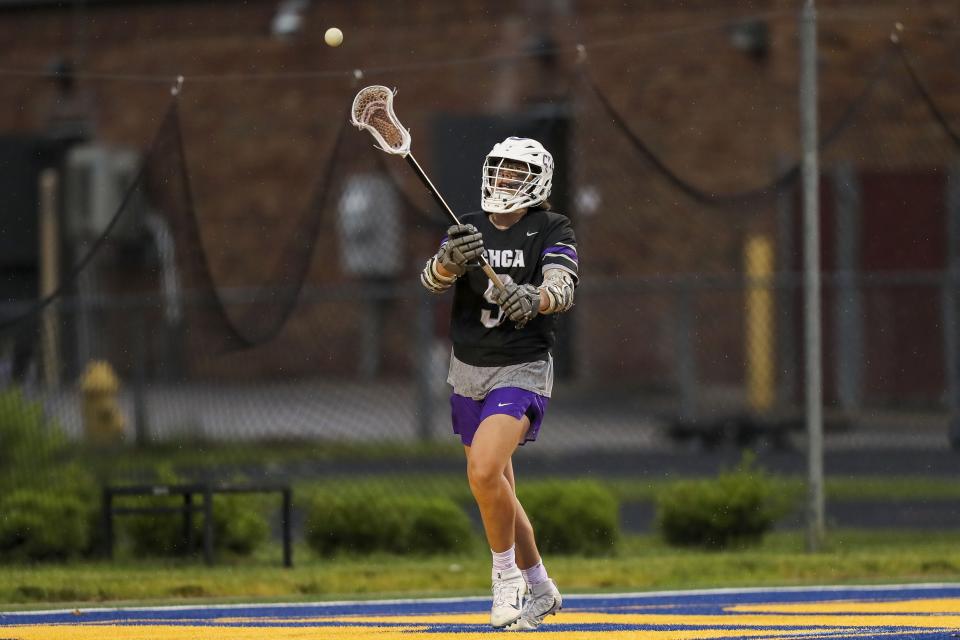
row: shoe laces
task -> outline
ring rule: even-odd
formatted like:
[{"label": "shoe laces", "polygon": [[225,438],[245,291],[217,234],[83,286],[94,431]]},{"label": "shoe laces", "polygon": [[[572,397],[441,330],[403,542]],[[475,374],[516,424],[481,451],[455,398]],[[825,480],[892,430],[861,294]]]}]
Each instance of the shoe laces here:
[{"label": "shoe laces", "polygon": [[519,600],[519,586],[514,581],[504,580],[495,580],[493,584],[493,606],[504,606],[508,604],[512,605],[515,601]]},{"label": "shoe laces", "polygon": [[537,595],[531,592],[523,606],[522,615],[529,620],[534,620],[538,622],[556,606],[556,596],[552,591],[548,591],[542,594]]}]

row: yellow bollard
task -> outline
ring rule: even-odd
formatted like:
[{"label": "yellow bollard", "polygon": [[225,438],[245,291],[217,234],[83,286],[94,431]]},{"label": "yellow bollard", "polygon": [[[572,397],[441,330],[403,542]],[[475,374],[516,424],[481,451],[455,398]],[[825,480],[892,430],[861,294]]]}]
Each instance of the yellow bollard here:
[{"label": "yellow bollard", "polygon": [[748,237],[745,249],[745,268],[748,281],[745,304],[745,350],[747,397],[748,406],[751,411],[762,412],[769,410],[774,402],[775,368],[773,299],[772,280],[774,263],[772,242],[766,236],[758,234]]},{"label": "yellow bollard", "polygon": [[120,385],[117,377],[111,366],[106,361],[90,361],[81,377],[80,386],[82,394],[82,410],[86,439],[94,444],[113,444],[122,440],[124,433],[124,419],[119,407],[117,399]]}]

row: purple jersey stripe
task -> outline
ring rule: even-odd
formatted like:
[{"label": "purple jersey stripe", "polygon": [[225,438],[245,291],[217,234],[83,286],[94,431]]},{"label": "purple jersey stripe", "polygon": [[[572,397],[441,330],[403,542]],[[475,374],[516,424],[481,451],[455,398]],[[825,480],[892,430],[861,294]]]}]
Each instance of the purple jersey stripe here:
[{"label": "purple jersey stripe", "polygon": [[561,254],[569,258],[575,262],[578,262],[577,252],[573,249],[569,247],[555,245],[545,249],[542,254],[552,253]]}]

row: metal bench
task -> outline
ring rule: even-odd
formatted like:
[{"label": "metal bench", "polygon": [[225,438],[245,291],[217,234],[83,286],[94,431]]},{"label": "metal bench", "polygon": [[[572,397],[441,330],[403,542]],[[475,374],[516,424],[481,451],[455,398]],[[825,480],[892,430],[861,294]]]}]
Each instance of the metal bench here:
[{"label": "metal bench", "polygon": [[[114,536],[114,517],[120,515],[183,514],[183,535],[187,545],[188,553],[193,553],[195,546],[193,523],[194,513],[202,512],[204,529],[203,542],[205,563],[212,566],[214,561],[213,494],[262,493],[280,493],[282,497],[281,521],[283,545],[283,566],[292,568],[291,519],[291,489],[284,485],[263,485],[245,484],[225,485],[200,483],[196,484],[161,484],[126,486],[107,486],[102,491],[102,522],[105,536],[104,545],[107,557],[113,558]],[[173,506],[127,507],[114,505],[117,498],[135,496],[171,496],[182,495],[182,504]],[[203,500],[199,505],[193,500],[196,495],[202,496]]]}]

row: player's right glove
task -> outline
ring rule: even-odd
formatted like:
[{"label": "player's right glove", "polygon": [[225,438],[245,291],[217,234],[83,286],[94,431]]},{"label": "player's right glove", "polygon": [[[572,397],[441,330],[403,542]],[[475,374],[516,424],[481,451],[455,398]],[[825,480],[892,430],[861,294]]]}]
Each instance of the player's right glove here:
[{"label": "player's right glove", "polygon": [[475,226],[469,224],[465,225],[452,225],[447,231],[448,239],[438,253],[438,259],[445,270],[458,276],[462,276],[465,272],[467,263],[479,257],[482,253],[484,248],[482,235]]},{"label": "player's right glove", "polygon": [[516,328],[521,328],[529,321],[538,315],[541,299],[539,289],[529,284],[518,285],[509,281],[504,283],[504,288],[497,293],[496,303],[501,307],[508,318],[516,323]]}]

